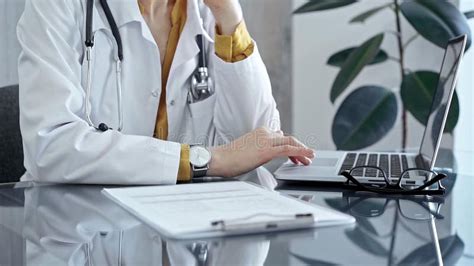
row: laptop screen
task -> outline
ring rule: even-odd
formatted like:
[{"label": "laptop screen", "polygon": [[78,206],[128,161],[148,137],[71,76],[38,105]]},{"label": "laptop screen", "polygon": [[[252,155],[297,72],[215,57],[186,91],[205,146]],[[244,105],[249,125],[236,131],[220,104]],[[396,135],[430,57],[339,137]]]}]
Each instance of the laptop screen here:
[{"label": "laptop screen", "polygon": [[449,109],[454,92],[459,65],[465,49],[466,35],[452,40],[448,43],[439,77],[438,86],[435,92],[432,105],[420,149],[420,154],[423,159],[424,166],[432,169],[434,165],[444,129]]}]

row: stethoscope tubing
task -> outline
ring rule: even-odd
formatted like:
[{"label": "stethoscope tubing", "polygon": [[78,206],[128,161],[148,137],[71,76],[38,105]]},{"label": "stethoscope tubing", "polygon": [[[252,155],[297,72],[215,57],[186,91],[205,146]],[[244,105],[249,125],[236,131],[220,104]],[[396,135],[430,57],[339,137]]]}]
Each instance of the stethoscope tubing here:
[{"label": "stethoscope tubing", "polygon": [[[99,131],[105,132],[111,129],[107,124],[102,123],[97,126],[92,122],[92,106],[91,99],[92,95],[93,63],[94,36],[93,29],[93,16],[94,0],[86,0],[86,21],[85,40],[87,73],[84,111],[86,118],[86,122],[92,127]],[[111,30],[116,43],[117,52],[116,59],[116,91],[118,106],[118,127],[116,128],[120,133],[123,129],[124,124],[123,99],[122,72],[122,63],[124,59],[122,39],[118,27],[108,4],[106,0],[99,0]],[[211,96],[214,92],[214,84],[212,78],[210,77],[207,65],[204,39],[202,35],[198,35],[196,39],[200,51],[199,54],[198,67],[193,77],[190,91],[188,97],[191,102],[201,101]]]},{"label": "stethoscope tubing", "polygon": [[85,113],[87,121],[90,126],[95,127],[92,121],[91,116],[91,104],[90,100],[91,96],[92,78],[92,47],[86,47],[86,52],[87,72],[86,88],[85,101]]},{"label": "stethoscope tubing", "polygon": [[121,80],[122,76],[122,61],[117,59],[116,64],[116,73],[117,93],[118,110],[119,118],[119,124],[117,129],[120,133],[123,129],[123,118],[124,114],[123,113],[123,109],[122,82]]},{"label": "stethoscope tubing", "polygon": [[[91,119],[92,108],[91,104],[92,84],[92,67],[94,42],[93,27],[93,14],[94,0],[87,0],[86,21],[86,34],[85,39],[87,70],[85,101],[85,114],[87,123],[92,127],[100,131],[106,131],[110,129],[105,123],[98,124],[100,126],[95,126]],[[118,125],[117,129],[120,133],[123,129],[123,98],[122,91],[123,93],[122,80],[122,62],[124,58],[123,53],[123,46],[121,36],[117,25],[107,2],[107,0],[100,0],[100,3],[103,9],[117,45],[116,72],[116,91],[118,106]]]}]

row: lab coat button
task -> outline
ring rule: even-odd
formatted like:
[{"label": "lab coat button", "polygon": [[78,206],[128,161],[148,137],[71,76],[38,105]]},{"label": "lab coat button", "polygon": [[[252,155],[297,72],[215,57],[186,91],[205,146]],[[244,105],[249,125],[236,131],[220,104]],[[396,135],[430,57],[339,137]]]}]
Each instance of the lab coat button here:
[{"label": "lab coat button", "polygon": [[160,96],[159,95],[158,91],[153,91],[152,94],[152,96],[156,98],[156,97]]},{"label": "lab coat button", "polygon": [[171,100],[170,103],[171,106],[174,106],[175,105],[175,101],[173,100]]}]

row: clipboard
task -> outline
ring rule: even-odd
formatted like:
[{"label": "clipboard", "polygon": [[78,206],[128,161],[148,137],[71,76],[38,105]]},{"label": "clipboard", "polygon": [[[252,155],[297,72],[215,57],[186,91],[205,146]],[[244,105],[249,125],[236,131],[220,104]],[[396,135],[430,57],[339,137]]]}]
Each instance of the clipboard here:
[{"label": "clipboard", "polygon": [[159,232],[163,237],[171,239],[187,239],[208,238],[238,235],[253,234],[328,226],[352,224],[356,221],[353,217],[327,208],[301,201],[274,191],[267,190],[250,183],[238,181],[227,182],[205,183],[165,186],[135,187],[104,189],[103,194]]}]

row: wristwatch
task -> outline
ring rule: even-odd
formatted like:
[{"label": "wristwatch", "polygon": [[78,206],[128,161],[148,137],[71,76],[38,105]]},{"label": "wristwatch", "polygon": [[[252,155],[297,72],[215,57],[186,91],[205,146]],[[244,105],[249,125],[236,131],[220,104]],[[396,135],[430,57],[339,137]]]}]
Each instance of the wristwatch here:
[{"label": "wristwatch", "polygon": [[190,161],[192,173],[192,178],[197,178],[206,176],[207,172],[209,169],[209,165],[212,157],[211,153],[208,149],[203,146],[199,145],[191,145],[190,148]]}]

